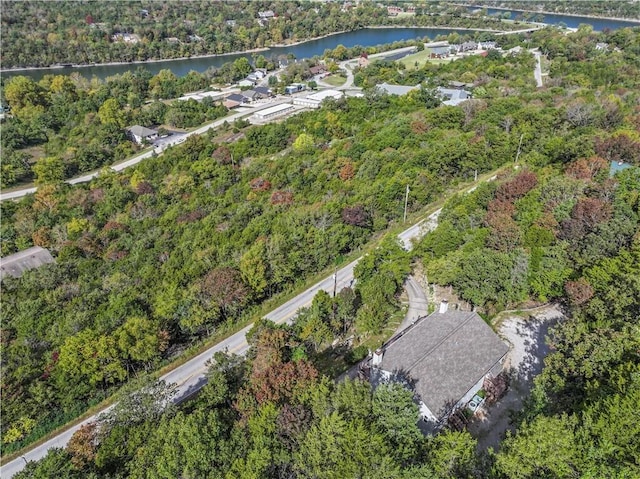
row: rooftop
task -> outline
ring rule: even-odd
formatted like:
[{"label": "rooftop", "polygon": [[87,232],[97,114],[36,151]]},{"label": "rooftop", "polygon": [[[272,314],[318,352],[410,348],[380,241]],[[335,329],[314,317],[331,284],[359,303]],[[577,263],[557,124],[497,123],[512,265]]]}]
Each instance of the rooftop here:
[{"label": "rooftop", "polygon": [[135,125],[128,128],[127,129],[130,133],[136,136],[141,137],[146,137],[151,136],[157,134],[157,131],[139,125]]},{"label": "rooftop", "polygon": [[422,401],[434,415],[441,417],[500,361],[509,349],[506,343],[501,340],[476,312],[448,311],[444,313],[436,312],[420,320],[391,340],[384,348],[381,369],[409,379],[413,384],[414,389]]},{"label": "rooftop", "polygon": [[53,263],[54,259],[48,250],[38,246],[35,246],[0,259],[0,280],[7,276],[19,277],[27,270],[33,269],[49,263]]},{"label": "rooftop", "polygon": [[390,95],[396,95],[401,96],[406,94],[413,90],[418,89],[418,86],[411,86],[393,85],[386,83],[376,85],[376,87]]}]

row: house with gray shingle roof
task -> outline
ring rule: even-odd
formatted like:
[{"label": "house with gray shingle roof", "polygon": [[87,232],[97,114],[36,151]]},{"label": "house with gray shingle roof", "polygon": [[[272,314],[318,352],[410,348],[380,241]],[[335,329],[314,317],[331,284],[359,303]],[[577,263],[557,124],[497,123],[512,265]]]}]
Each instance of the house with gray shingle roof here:
[{"label": "house with gray shingle roof", "polygon": [[139,125],[135,125],[125,129],[129,135],[137,144],[142,145],[145,141],[150,142],[158,138],[158,133],[156,130],[150,129]]},{"label": "house with gray shingle roof", "polygon": [[372,355],[370,379],[374,385],[391,381],[403,384],[414,392],[419,403],[422,419],[433,427],[439,427],[455,408],[467,404],[482,387],[485,379],[495,377],[502,371],[503,362],[509,348],[477,313],[466,311],[449,311],[445,301],[437,312],[420,319],[393,338]]},{"label": "house with gray shingle roof", "polygon": [[28,270],[37,268],[55,261],[50,252],[46,249],[38,246],[35,246],[0,259],[0,280],[8,276],[19,277]]},{"label": "house with gray shingle roof", "polygon": [[394,85],[386,83],[376,85],[376,88],[380,89],[383,92],[389,95],[394,95],[401,96],[405,95],[411,91],[419,88],[419,86],[412,86]]}]

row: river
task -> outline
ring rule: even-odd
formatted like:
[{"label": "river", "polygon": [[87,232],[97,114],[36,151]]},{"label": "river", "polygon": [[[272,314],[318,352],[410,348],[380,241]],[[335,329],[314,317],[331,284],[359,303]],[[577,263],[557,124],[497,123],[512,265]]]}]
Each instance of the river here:
[{"label": "river", "polygon": [[332,49],[341,44],[346,47],[361,46],[373,46],[424,37],[434,38],[439,35],[447,35],[452,32],[463,33],[473,33],[473,31],[451,28],[388,28],[369,28],[348,32],[340,33],[298,44],[284,47],[274,47],[262,52],[233,54],[164,61],[110,65],[99,65],[84,67],[72,67],[49,69],[36,69],[20,71],[11,71],[3,72],[3,76],[26,75],[37,81],[47,74],[69,74],[73,72],[77,72],[88,78],[95,76],[101,79],[128,71],[141,66],[156,75],[161,69],[170,69],[178,76],[184,76],[190,71],[203,72],[211,67],[219,67],[240,57],[246,57],[250,59],[254,55],[261,54],[268,58],[276,58],[282,55],[292,54],[296,59],[309,58],[318,55],[322,55],[326,49]]},{"label": "river", "polygon": [[[588,24],[592,26],[595,31],[602,31],[606,29],[613,30],[628,27],[640,27],[640,21],[624,20],[603,18],[591,17],[586,17],[570,15],[547,13],[527,12],[520,10],[511,10],[507,8],[502,9],[490,8],[486,8],[488,15],[493,16],[498,15],[500,16],[508,12],[510,13],[510,19],[515,20],[521,19],[523,14],[542,15],[542,23],[553,25],[557,25],[562,24],[570,28],[577,28],[582,24]],[[468,7],[471,12],[483,8],[479,6]]]},{"label": "river", "polygon": [[[275,47],[260,53],[268,58],[291,54],[298,59],[322,55],[326,49],[332,49],[341,44],[347,47],[359,45],[366,47],[424,37],[432,39],[439,35],[446,35],[453,32],[462,33],[469,33],[474,31],[451,28],[420,28],[416,27],[396,28],[369,28],[337,34],[286,47]],[[27,75],[37,81],[47,74],[67,74],[77,72],[88,78],[95,76],[101,79],[128,71],[142,66],[155,75],[162,69],[170,69],[178,76],[182,76],[193,70],[203,72],[211,67],[217,67],[241,57],[250,58],[258,53],[242,53],[235,54],[164,61],[110,65],[99,65],[84,67],[74,67],[3,72],[2,76],[6,78],[17,75]],[[609,29],[613,30],[626,27],[640,25],[631,21],[573,16],[557,14],[544,14],[544,23],[553,24],[564,24],[572,29],[584,23],[593,25],[595,30]],[[489,15],[504,14],[507,10],[488,8]],[[513,10],[510,16],[515,20],[522,12]],[[479,7],[470,7],[471,11]]]}]

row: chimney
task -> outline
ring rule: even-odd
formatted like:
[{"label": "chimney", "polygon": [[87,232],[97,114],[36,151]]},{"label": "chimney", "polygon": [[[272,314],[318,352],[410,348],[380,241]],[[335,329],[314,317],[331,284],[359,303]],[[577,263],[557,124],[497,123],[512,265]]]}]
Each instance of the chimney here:
[{"label": "chimney", "polygon": [[448,302],[446,299],[441,301],[439,309],[439,313],[442,314],[446,313],[448,309]]},{"label": "chimney", "polygon": [[376,367],[381,365],[383,356],[383,350],[381,349],[377,349],[374,353],[373,351],[372,360],[372,366]]}]

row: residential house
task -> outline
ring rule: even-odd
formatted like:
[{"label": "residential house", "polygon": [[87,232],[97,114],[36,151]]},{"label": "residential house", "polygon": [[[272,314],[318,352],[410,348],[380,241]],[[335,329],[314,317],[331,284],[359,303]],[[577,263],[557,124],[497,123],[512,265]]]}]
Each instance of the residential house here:
[{"label": "residential house", "polygon": [[250,102],[252,102],[266,97],[259,93],[254,89],[250,89],[242,92],[242,96],[246,97],[249,101]]},{"label": "residential house", "polygon": [[46,249],[38,246],[34,246],[25,250],[15,253],[0,259],[0,279],[4,279],[6,276],[19,277],[27,270],[38,268],[46,264],[55,262],[50,252]]},{"label": "residential house", "polygon": [[399,382],[414,392],[419,403],[421,417],[431,430],[439,429],[451,413],[460,407],[470,406],[473,411],[479,401],[477,394],[487,379],[495,378],[502,371],[504,360],[509,348],[476,312],[464,311],[449,311],[447,302],[443,300],[438,311],[426,317],[420,318],[412,325],[387,342],[383,347],[373,353],[370,363],[370,380],[374,386],[387,382]]},{"label": "residential house", "polygon": [[226,20],[225,23],[227,26],[232,27],[232,28],[236,26],[236,20],[230,19],[228,20]]},{"label": "residential house", "polygon": [[269,88],[268,87],[256,86],[253,90],[258,93],[264,98],[270,97],[274,96],[273,91]]},{"label": "residential house", "polygon": [[309,71],[312,76],[314,76],[322,74],[326,72],[326,69],[324,65],[317,65],[310,68]]},{"label": "residential house", "polygon": [[389,16],[396,16],[399,14],[404,12],[404,10],[402,7],[394,6],[387,6],[387,11]]},{"label": "residential house", "polygon": [[598,43],[596,43],[595,49],[598,51],[607,52],[608,50],[608,43],[600,42]]},{"label": "residential house", "polygon": [[240,94],[234,93],[227,96],[226,99],[227,100],[238,102],[240,104],[248,103],[251,100],[242,94]]},{"label": "residential house", "polygon": [[243,103],[234,100],[231,100],[227,98],[222,103],[224,107],[230,110],[239,106]]},{"label": "residential house", "polygon": [[260,19],[267,20],[275,17],[276,16],[274,12],[272,10],[268,10],[266,11],[262,11],[258,12],[258,16]]},{"label": "residential house", "polygon": [[392,85],[385,82],[381,84],[376,85],[376,88],[389,95],[394,95],[401,96],[405,95],[411,91],[419,88],[419,86],[412,86]]},{"label": "residential house", "polygon": [[462,89],[454,88],[448,88],[438,87],[437,90],[438,95],[442,98],[444,105],[455,106],[472,97],[468,91]]},{"label": "residential house", "polygon": [[121,42],[134,44],[140,42],[140,38],[139,35],[135,34],[125,33],[117,33],[113,35],[112,35],[111,39],[115,42]]},{"label": "residential house", "polygon": [[430,50],[430,58],[444,58],[449,57],[450,53],[450,47],[448,46],[441,46],[439,47],[431,47]]},{"label": "residential house", "polygon": [[365,68],[369,66],[370,62],[368,58],[368,54],[366,52],[362,52],[359,58],[358,59],[358,67],[361,68]]},{"label": "residential house", "polygon": [[248,78],[247,78],[238,82],[237,85],[240,87],[248,87],[250,88],[254,86],[256,82],[255,80],[252,80]]},{"label": "residential house", "polygon": [[158,138],[158,131],[151,129],[138,125],[134,125],[126,129],[127,132],[132,140],[141,145],[146,142],[150,142]]},{"label": "residential house", "polygon": [[478,44],[478,48],[484,50],[492,50],[497,48],[497,45],[495,41],[487,41],[485,42],[479,42]]},{"label": "residential house", "polygon": [[472,41],[468,41],[461,44],[453,45],[452,46],[455,50],[456,53],[462,53],[475,50],[478,48],[478,44],[476,42]]},{"label": "residential house", "polygon": [[289,95],[295,93],[302,91],[306,89],[306,85],[299,83],[295,83],[285,87],[285,94]]}]

